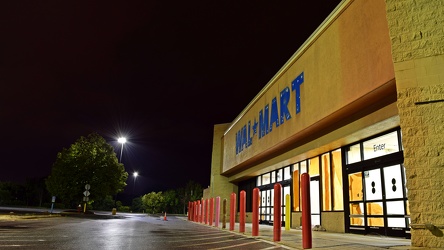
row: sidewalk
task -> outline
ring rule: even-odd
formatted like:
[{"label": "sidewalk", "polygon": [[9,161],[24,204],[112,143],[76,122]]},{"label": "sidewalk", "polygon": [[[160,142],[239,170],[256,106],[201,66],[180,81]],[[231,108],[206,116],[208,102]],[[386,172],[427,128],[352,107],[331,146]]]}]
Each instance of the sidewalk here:
[{"label": "sidewalk", "polygon": [[[323,231],[312,231],[312,249],[323,249],[354,250],[358,249],[360,250],[371,249],[375,250],[379,249],[404,250],[436,250],[439,248],[434,248],[412,247],[410,239],[398,238],[384,236],[351,234],[341,233],[334,233]],[[302,246],[302,230],[298,229],[293,229],[287,230],[283,227],[281,230],[281,240],[277,242],[274,242],[273,226],[265,225],[259,225],[259,236],[252,236],[252,223],[246,223],[244,234],[239,232],[239,223],[236,223],[233,231],[230,232],[237,234],[270,242],[273,242],[278,245],[290,249],[304,249]],[[227,222],[225,229],[222,229],[222,224],[219,225],[219,229],[229,231],[229,223]],[[210,227],[209,225],[198,223],[199,224]],[[189,221],[196,224],[196,222]]]}]

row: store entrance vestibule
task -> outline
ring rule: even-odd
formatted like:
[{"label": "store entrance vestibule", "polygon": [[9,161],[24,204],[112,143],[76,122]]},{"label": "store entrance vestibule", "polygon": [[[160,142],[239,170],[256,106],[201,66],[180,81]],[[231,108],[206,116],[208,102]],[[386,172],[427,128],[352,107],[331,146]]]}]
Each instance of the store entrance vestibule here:
[{"label": "store entrance vestibule", "polygon": [[[345,170],[347,174],[345,182],[348,184],[348,188],[344,193],[344,197],[348,197],[348,207],[346,207],[346,228],[350,233],[387,235],[410,238],[409,222],[410,220],[409,216],[405,172],[403,164],[403,154],[400,147],[399,150],[375,157],[364,157],[350,164],[346,164]],[[394,145],[393,140],[397,140],[399,131],[395,131],[388,136],[385,135],[371,140],[373,147],[372,152],[376,152],[389,146]],[[360,152],[365,151],[365,142],[360,145]],[[347,152],[354,150],[349,147]],[[364,152],[359,155],[364,156]]]}]

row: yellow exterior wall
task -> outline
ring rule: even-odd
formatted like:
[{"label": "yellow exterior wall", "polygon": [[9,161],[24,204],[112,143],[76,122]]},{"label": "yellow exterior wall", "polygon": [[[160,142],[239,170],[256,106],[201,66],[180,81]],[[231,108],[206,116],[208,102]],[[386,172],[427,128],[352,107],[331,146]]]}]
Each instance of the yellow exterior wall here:
[{"label": "yellow exterior wall", "polygon": [[238,191],[237,185],[229,182],[227,178],[221,175],[222,164],[222,160],[223,136],[224,131],[228,128],[229,124],[220,124],[214,126],[213,139],[213,147],[210,182],[210,187],[207,188],[203,198],[206,199],[220,197],[220,217],[222,221],[223,211],[222,207],[223,203],[223,200],[226,199],[226,208],[227,214],[226,218],[228,222],[229,220],[230,196],[232,192],[237,193]]},{"label": "yellow exterior wall", "polygon": [[[444,0],[386,0],[387,19],[389,26],[398,95],[398,108],[403,135],[402,140],[404,148],[404,162],[406,170],[408,195],[411,214],[411,222],[412,246],[433,247],[444,248],[443,228],[444,224],[444,84]],[[426,223],[431,223],[434,227],[429,229],[424,228]]]},{"label": "yellow exterior wall", "polygon": [[[308,133],[319,133],[321,129],[313,130],[316,124],[328,119],[328,117],[354,104],[367,95],[383,87],[394,79],[394,70],[392,61],[384,1],[371,1],[358,0],[354,1],[345,1],[341,8],[326,22],[314,34],[276,75],[240,115],[225,133],[224,137],[223,166],[223,173],[228,174],[241,170],[244,164],[253,158],[263,156],[282,144]],[[259,121],[259,112],[276,97],[279,103],[280,92],[287,87],[291,88],[291,81],[304,72],[304,81],[301,87],[301,112],[296,115],[295,95],[292,91],[288,107],[292,118],[286,121],[278,127],[273,126],[272,131],[259,140],[257,135],[253,137],[252,145],[236,155],[236,133],[250,122]],[[351,110],[344,113],[350,115],[357,110]],[[396,95],[395,88],[389,90]]]},{"label": "yellow exterior wall", "polygon": [[[341,4],[240,114],[232,123],[215,128],[211,182],[211,197],[222,195],[228,199],[231,192],[237,192],[236,182],[261,174],[360,140],[391,128],[401,126],[412,229],[412,246],[435,247],[444,248],[444,180],[444,82],[444,0],[344,0]],[[292,117],[261,139],[254,137],[252,145],[236,155],[236,133],[250,121],[258,120],[258,113],[275,97],[279,100],[279,94],[303,71],[305,80],[301,87],[301,112],[296,114],[293,99],[288,106]],[[322,213],[323,227],[330,231],[344,231],[343,213]],[[300,212],[292,212],[292,228],[300,226]],[[426,224],[434,227],[425,228]]]}]

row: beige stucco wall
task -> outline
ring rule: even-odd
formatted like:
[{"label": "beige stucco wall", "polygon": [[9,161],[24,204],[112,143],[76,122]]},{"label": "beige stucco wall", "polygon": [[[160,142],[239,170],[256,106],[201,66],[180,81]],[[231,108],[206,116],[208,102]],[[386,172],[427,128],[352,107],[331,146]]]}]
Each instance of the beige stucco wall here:
[{"label": "beige stucco wall", "polygon": [[321,225],[326,231],[331,232],[344,233],[345,231],[344,218],[344,213],[342,212],[322,212],[321,215]]},{"label": "beige stucco wall", "polygon": [[[410,206],[412,229],[412,245],[416,246],[444,248],[443,230],[444,226],[444,88],[444,0],[386,0],[387,17],[392,45],[392,53],[397,83],[399,115],[403,134],[402,140],[404,148],[404,164],[406,169],[408,196]],[[435,226],[432,230],[423,228],[427,222]]]},{"label": "beige stucco wall", "polygon": [[[351,0],[344,3],[292,57],[238,117],[231,123],[215,129],[216,148],[213,144],[213,155],[211,189],[217,190],[212,195],[220,194],[229,197],[230,192],[237,192],[237,187],[230,183],[293,163],[301,157],[308,157],[311,151],[327,150],[337,147],[396,126],[401,126],[412,227],[412,246],[444,247],[444,194],[444,87],[444,0]],[[236,156],[235,134],[250,121],[258,120],[258,114],[275,96],[279,100],[280,91],[291,86],[291,81],[304,71],[304,82],[301,86],[301,112],[296,115],[292,99],[289,107],[292,117],[259,141],[253,137],[253,145]],[[390,91],[379,91],[390,96],[395,83],[395,103],[386,98],[384,103],[361,116],[355,116],[354,109],[346,109],[361,100],[373,100],[370,106],[381,102],[372,94],[385,87]],[[329,231],[341,231],[344,227],[342,213],[322,213],[323,226]],[[347,118],[338,128],[321,133],[311,128],[326,120],[334,124],[328,117],[338,113]],[[307,131],[314,135],[309,138],[300,143],[288,141]],[[292,211],[292,228],[300,226],[300,213]],[[269,158],[265,156],[283,144],[287,145],[285,150]],[[435,225],[431,230],[425,228],[425,223]],[[335,220],[338,225],[332,225]]]},{"label": "beige stucco wall", "polygon": [[[385,14],[385,1],[372,1],[356,0],[345,2],[339,10],[301,47],[283,68],[276,75],[241,114],[224,134],[223,166],[223,173],[228,173],[251,158],[264,156],[270,151],[300,134],[306,135],[309,130],[333,114],[351,105],[394,79],[394,71],[391,57],[390,42]],[[291,92],[288,107],[291,117],[278,127],[274,125],[270,133],[259,139],[256,133],[252,138],[252,145],[236,155],[236,134],[245,126],[259,120],[259,112],[267,105],[271,105],[272,99],[276,98],[279,104],[281,90],[285,90],[288,86]],[[302,73],[304,74],[303,82],[300,86],[300,94],[301,109],[300,113],[296,114],[295,93],[291,89],[291,82]],[[314,134],[320,131],[309,131]],[[356,112],[355,109],[348,112]]]},{"label": "beige stucco wall", "polygon": [[226,199],[226,218],[229,222],[229,215],[230,199],[231,193],[237,193],[238,191],[237,185],[233,184],[228,181],[227,177],[221,175],[222,167],[222,159],[223,137],[224,131],[228,128],[230,124],[219,124],[214,126],[213,137],[212,160],[211,166],[210,187],[208,187],[207,192],[204,192],[204,199],[220,197],[220,217],[222,221],[223,209],[223,200]]}]

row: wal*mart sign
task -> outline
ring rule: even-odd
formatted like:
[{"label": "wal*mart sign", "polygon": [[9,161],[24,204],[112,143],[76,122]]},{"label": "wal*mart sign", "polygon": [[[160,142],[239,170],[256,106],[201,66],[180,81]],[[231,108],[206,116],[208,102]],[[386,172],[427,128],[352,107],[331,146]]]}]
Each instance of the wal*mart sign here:
[{"label": "wal*mart sign", "polygon": [[[270,103],[266,104],[263,109],[260,110],[258,114],[259,119],[254,118],[254,123],[250,119],[236,134],[236,155],[252,145],[254,136],[257,136],[259,140],[273,131],[273,124],[276,129],[286,121],[290,120],[292,116],[288,107],[289,103],[293,101],[295,106],[296,114],[297,114],[301,111],[300,96],[300,86],[304,81],[304,73],[302,72],[299,76],[294,79],[291,84],[291,91],[287,85],[280,93],[279,102],[275,96]],[[294,98],[290,97],[294,96]]]}]

